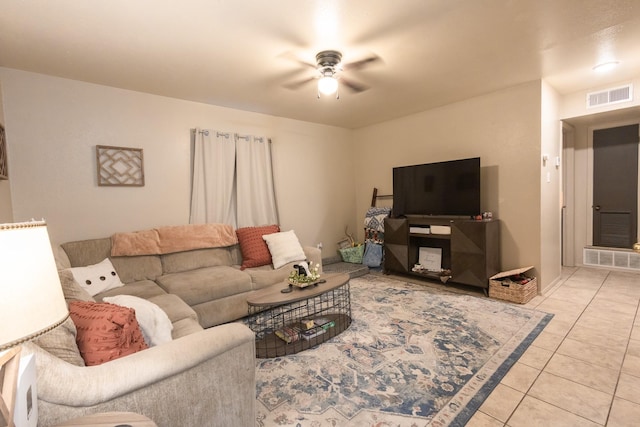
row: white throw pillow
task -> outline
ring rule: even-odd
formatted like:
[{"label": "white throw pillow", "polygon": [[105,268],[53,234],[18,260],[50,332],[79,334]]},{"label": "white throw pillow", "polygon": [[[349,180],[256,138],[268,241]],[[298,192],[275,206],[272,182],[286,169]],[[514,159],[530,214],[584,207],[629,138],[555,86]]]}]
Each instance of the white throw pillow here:
[{"label": "white throw pillow", "polygon": [[83,267],[75,267],[70,269],[75,279],[81,287],[87,291],[92,297],[100,293],[117,287],[124,286],[110,260],[107,258],[100,263]]},{"label": "white throw pillow", "polygon": [[145,340],[150,347],[172,341],[172,333],[173,325],[165,312],[157,305],[147,300],[135,296],[127,295],[118,295],[116,296],[103,298],[103,301],[109,303],[134,309],[136,318],[140,327]]},{"label": "white throw pillow", "polygon": [[272,258],[273,267],[276,269],[281,267],[290,262],[297,261],[302,261],[306,260],[306,256],[298,239],[293,230],[288,231],[264,235],[262,237],[266,242]]}]

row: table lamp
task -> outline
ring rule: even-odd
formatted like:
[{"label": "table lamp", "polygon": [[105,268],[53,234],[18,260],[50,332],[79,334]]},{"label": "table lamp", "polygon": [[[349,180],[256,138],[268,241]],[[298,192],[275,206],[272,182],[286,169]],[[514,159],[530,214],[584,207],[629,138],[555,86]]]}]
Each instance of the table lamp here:
[{"label": "table lamp", "polygon": [[69,315],[62,290],[45,222],[40,220],[31,222],[0,224],[0,426],[14,427],[13,415],[20,357],[20,344],[47,332],[64,322]]}]

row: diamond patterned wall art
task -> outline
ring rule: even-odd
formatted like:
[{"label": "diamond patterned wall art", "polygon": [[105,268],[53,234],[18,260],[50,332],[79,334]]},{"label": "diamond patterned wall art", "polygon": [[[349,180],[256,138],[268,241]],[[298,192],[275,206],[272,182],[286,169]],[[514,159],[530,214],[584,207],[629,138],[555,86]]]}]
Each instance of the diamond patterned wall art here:
[{"label": "diamond patterned wall art", "polygon": [[0,125],[0,180],[4,180],[8,179],[8,174],[7,153],[6,142],[4,126]]},{"label": "diamond patterned wall art", "polygon": [[96,145],[96,150],[98,186],[144,186],[143,149]]}]

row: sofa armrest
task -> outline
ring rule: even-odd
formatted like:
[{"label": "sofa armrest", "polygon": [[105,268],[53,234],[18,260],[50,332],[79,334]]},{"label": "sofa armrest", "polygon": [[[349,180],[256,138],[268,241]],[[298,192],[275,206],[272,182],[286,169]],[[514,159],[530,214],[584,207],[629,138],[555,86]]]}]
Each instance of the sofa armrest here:
[{"label": "sofa armrest", "polygon": [[315,247],[307,246],[303,246],[303,250],[307,258],[307,261],[311,262],[315,265],[319,265],[319,272],[322,273],[322,254],[320,249]]},{"label": "sofa armrest", "polygon": [[33,344],[25,344],[26,353],[36,353],[38,398],[54,404],[78,407],[86,407],[99,404],[114,399],[159,382],[167,378],[178,375],[247,342],[251,342],[255,358],[254,335],[250,329],[240,323],[232,323],[204,330],[140,352],[96,366],[82,367],[72,365],[57,358]]}]

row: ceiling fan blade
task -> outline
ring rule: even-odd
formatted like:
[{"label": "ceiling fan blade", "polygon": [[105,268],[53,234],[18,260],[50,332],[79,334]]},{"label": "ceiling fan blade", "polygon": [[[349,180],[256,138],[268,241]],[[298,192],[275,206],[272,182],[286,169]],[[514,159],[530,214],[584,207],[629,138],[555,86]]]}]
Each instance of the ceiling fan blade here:
[{"label": "ceiling fan blade", "polygon": [[317,64],[308,62],[300,59],[297,55],[290,51],[287,51],[277,56],[295,62],[303,66],[308,67],[315,69],[317,68]]},{"label": "ceiling fan blade", "polygon": [[346,71],[349,70],[357,70],[381,60],[376,54],[371,56],[354,62],[343,64],[342,69]]},{"label": "ceiling fan blade", "polygon": [[370,88],[369,87],[369,86],[346,79],[342,77],[338,80],[341,82],[349,89],[354,92],[357,93],[365,91]]},{"label": "ceiling fan blade", "polygon": [[285,88],[293,90],[299,89],[299,88],[312,81],[316,80],[316,77],[310,77],[305,79],[294,82],[288,83],[283,85]]}]

